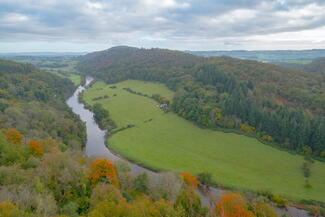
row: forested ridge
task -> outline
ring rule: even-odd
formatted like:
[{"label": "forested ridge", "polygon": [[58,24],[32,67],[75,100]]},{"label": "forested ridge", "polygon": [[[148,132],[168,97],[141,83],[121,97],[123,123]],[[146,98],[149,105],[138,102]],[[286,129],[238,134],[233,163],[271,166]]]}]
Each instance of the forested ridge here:
[{"label": "forested ridge", "polygon": [[172,104],[173,110],[182,117],[207,127],[218,127],[234,129],[239,129],[247,134],[257,135],[266,142],[278,143],[283,147],[318,156],[325,156],[325,122],[324,118],[325,110],[325,82],[323,76],[254,61],[237,59],[228,57],[219,57],[203,58],[181,52],[161,49],[140,49],[128,47],[116,47],[105,51],[91,53],[82,57],[77,67],[79,71],[92,75],[109,83],[113,83],[128,79],[155,81],[164,83],[170,88],[176,91]]},{"label": "forested ridge", "polygon": [[85,142],[85,131],[82,123],[77,116],[72,113],[65,103],[68,96],[71,95],[75,87],[70,81],[40,70],[29,64],[23,64],[5,60],[0,60],[0,128],[12,128],[17,129],[29,138],[37,137],[38,138],[50,138],[55,139],[64,144],[70,146],[75,146],[80,148]]},{"label": "forested ridge", "polygon": [[308,72],[310,72],[318,74],[323,75],[324,78],[325,74],[325,57],[321,57],[316,59],[312,62],[308,64],[302,66],[302,69]]}]

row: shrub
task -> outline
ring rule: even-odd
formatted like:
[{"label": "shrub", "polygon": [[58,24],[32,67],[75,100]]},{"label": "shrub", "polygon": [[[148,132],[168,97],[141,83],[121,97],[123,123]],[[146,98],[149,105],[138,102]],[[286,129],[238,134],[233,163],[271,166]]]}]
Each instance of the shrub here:
[{"label": "shrub", "polygon": [[259,204],[255,205],[255,215],[258,217],[276,217],[278,216],[273,207],[268,204],[264,203]]},{"label": "shrub", "polygon": [[264,135],[260,138],[265,141],[270,142],[273,140],[272,136],[266,135]]},{"label": "shrub", "polygon": [[207,185],[211,185],[213,184],[212,175],[211,173],[199,173],[197,176],[198,180],[203,184]]},{"label": "shrub", "polygon": [[14,216],[18,217],[19,215],[19,211],[15,205],[7,201],[2,201],[4,202],[0,202],[0,216],[3,217],[14,217]]},{"label": "shrub", "polygon": [[197,179],[196,177],[189,173],[184,172],[180,174],[181,178],[183,179],[186,184],[194,188],[197,188],[199,183],[200,183]]},{"label": "shrub", "polygon": [[7,141],[12,143],[15,144],[20,145],[22,143],[22,139],[25,137],[17,130],[13,129],[7,129],[4,134]]},{"label": "shrub", "polygon": [[240,130],[248,134],[253,134],[255,132],[255,128],[251,126],[244,124],[240,124]]},{"label": "shrub", "polygon": [[277,205],[275,206],[282,207],[286,207],[288,203],[288,200],[278,195],[274,195],[271,197],[271,201],[275,203]]}]

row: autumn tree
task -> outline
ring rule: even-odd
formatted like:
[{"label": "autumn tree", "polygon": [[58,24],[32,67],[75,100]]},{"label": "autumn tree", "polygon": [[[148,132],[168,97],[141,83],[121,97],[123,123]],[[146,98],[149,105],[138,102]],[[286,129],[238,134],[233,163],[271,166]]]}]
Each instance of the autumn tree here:
[{"label": "autumn tree", "polygon": [[186,184],[194,188],[197,188],[200,182],[198,181],[196,177],[189,173],[184,172],[180,174],[181,178],[183,179]]},{"label": "autumn tree", "polygon": [[7,201],[2,201],[4,202],[0,202],[0,216],[3,217],[12,217],[16,216],[18,217],[19,215],[19,211],[15,205]]},{"label": "autumn tree", "polygon": [[216,206],[217,212],[218,213],[220,217],[255,217],[255,216],[251,211],[247,210],[247,204],[245,200],[241,195],[234,193],[229,193],[222,195],[220,200],[219,201]]},{"label": "autumn tree", "polygon": [[179,209],[183,209],[185,212],[185,216],[188,217],[202,217],[206,216],[208,210],[206,208],[202,207],[200,198],[193,190],[193,188],[187,188],[189,187],[185,188],[181,191],[176,200],[174,206]]},{"label": "autumn tree", "polygon": [[15,144],[20,145],[22,143],[22,139],[25,137],[17,130],[13,129],[7,129],[4,133],[5,137],[7,141],[12,143]]},{"label": "autumn tree", "polygon": [[264,203],[260,203],[262,204],[256,204],[254,208],[254,211],[257,217],[275,217],[279,216],[277,214],[271,205]]},{"label": "autumn tree", "polygon": [[119,190],[119,189],[112,185],[106,184],[98,184],[94,189],[93,187],[92,192],[90,200],[90,204],[93,206],[103,201],[109,202],[113,202],[117,203],[122,199],[122,195]]},{"label": "autumn tree", "polygon": [[240,130],[248,134],[253,134],[255,132],[255,128],[246,124],[240,124]]},{"label": "autumn tree", "polygon": [[44,151],[40,144],[35,141],[30,141],[28,144],[31,154],[36,157],[42,157],[44,153]]},{"label": "autumn tree", "polygon": [[121,199],[118,203],[112,201],[110,202],[106,201],[102,201],[97,204],[90,212],[88,216],[91,217],[99,217],[97,216],[106,217],[120,216],[127,217],[142,217],[147,216],[153,217],[157,216],[162,217],[185,217],[184,213],[182,209],[174,208],[171,203],[164,200],[160,200],[155,202],[150,201],[147,196],[143,196],[133,201],[128,203],[125,199]]},{"label": "autumn tree", "polygon": [[104,159],[95,159],[91,164],[90,168],[91,172],[90,171],[89,179],[93,185],[94,185],[101,181],[109,183],[114,185],[118,187],[120,185],[119,184],[115,168],[113,164],[110,160]]}]

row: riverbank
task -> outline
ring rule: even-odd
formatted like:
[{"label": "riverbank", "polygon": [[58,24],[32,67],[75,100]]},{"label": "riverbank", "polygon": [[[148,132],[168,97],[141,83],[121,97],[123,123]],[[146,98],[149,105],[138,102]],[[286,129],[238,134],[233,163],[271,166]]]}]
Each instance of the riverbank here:
[{"label": "riverbank", "polygon": [[[92,134],[93,135],[97,135],[98,137],[98,134],[92,130],[89,130],[88,128],[91,127],[96,127],[97,126],[89,125],[90,123],[94,124],[94,119],[93,121],[92,115],[90,119],[88,118],[83,117],[82,119],[87,121],[86,125],[88,125],[87,128],[87,136],[89,135],[89,137],[87,140],[87,145],[86,149],[88,157],[89,156],[95,156],[93,155],[101,156],[105,156],[111,159],[116,160],[116,159],[120,160],[121,158],[117,155],[116,155],[112,152],[106,148],[105,143],[105,134],[106,133],[102,134],[103,138],[100,142],[102,142],[102,144],[98,145],[98,142],[95,146],[93,143],[94,142]],[[81,107],[80,106],[85,110],[84,106],[79,102],[77,103],[80,103],[73,106]],[[78,90],[79,93],[83,91],[85,89],[83,88],[82,88]],[[128,163],[134,166],[134,164],[133,164],[128,161]],[[91,150],[89,148],[90,146],[93,150]],[[84,115],[83,112],[85,111],[83,111],[81,115]],[[141,168],[143,169],[147,170],[147,169],[140,167]],[[139,165],[135,165],[138,167],[140,166]],[[299,215],[302,216],[306,216],[304,215]],[[74,110],[79,110],[77,109],[76,109]],[[97,147],[100,146],[100,148]],[[220,189],[217,190],[220,191]],[[124,161],[124,156],[123,159]]]}]

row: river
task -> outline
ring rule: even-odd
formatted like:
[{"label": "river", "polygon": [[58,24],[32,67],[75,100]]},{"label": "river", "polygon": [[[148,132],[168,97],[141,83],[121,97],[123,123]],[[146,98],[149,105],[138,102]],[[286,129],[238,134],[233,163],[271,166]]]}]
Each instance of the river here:
[{"label": "river", "polygon": [[[80,119],[86,124],[87,137],[86,148],[86,153],[88,157],[93,158],[106,158],[116,162],[118,160],[126,162],[130,166],[132,174],[139,174],[145,172],[152,175],[158,175],[157,173],[130,162],[120,156],[113,153],[105,146],[105,140],[106,130],[101,130],[95,121],[92,112],[84,107],[84,105],[79,101],[78,97],[80,93],[86,89],[89,84],[93,81],[92,77],[87,76],[84,86],[80,85],[73,94],[66,102],[75,114],[79,115]],[[282,209],[277,208],[277,211],[280,216],[285,214],[289,217],[311,217],[307,211],[298,209],[294,207],[288,207],[288,210]],[[219,198],[225,191],[221,189],[217,188],[210,188],[211,195],[214,199],[216,202]],[[207,206],[209,205],[209,201],[208,197],[201,192],[197,191],[201,198],[203,205]]]}]

